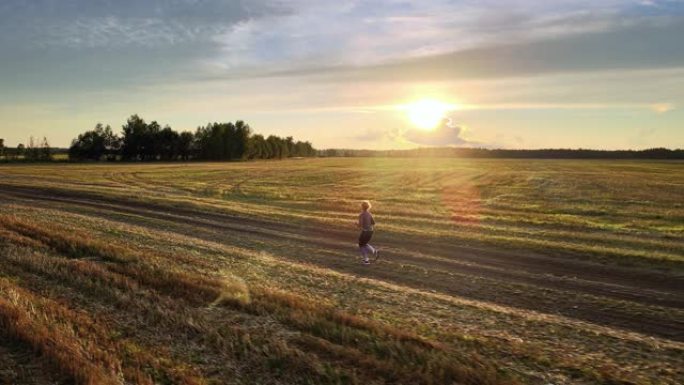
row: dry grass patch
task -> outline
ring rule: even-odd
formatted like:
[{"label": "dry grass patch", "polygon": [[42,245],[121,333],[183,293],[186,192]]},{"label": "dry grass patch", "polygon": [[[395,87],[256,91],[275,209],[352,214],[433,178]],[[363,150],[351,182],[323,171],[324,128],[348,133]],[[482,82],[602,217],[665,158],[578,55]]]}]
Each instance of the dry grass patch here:
[{"label": "dry grass patch", "polygon": [[184,368],[163,366],[162,359],[146,353],[131,342],[113,338],[103,320],[94,320],[87,313],[70,309],[62,304],[36,295],[25,289],[21,288],[4,278],[0,278],[0,332],[5,336],[26,344],[50,361],[58,371],[70,377],[78,384],[91,385],[119,384],[123,381],[141,384],[155,384],[154,378],[161,376],[183,384],[202,384],[201,379]]}]

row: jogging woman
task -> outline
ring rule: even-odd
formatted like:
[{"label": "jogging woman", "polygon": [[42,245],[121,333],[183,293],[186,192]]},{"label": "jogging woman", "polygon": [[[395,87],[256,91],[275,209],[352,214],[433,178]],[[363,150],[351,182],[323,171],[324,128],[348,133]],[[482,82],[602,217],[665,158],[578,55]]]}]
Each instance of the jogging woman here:
[{"label": "jogging woman", "polygon": [[368,243],[371,239],[373,235],[375,222],[370,212],[371,206],[370,201],[364,201],[361,203],[362,213],[359,215],[358,226],[361,230],[358,243],[361,254],[362,255],[364,264],[370,264],[369,255],[373,255],[376,260],[379,255],[379,251],[373,247]]}]

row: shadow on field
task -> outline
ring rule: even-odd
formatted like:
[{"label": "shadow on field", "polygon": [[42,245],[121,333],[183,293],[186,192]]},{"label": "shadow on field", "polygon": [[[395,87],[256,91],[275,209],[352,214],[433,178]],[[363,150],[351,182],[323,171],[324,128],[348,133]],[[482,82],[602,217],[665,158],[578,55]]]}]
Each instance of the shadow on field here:
[{"label": "shadow on field", "polygon": [[31,200],[31,204],[172,232],[204,240],[262,250],[265,242],[273,247],[268,252],[291,261],[310,263],[323,267],[411,287],[550,314],[557,314],[598,324],[625,329],[684,342],[684,323],[667,309],[684,309],[684,281],[680,278],[659,272],[600,264],[567,256],[554,256],[519,250],[502,251],[491,245],[465,246],[441,239],[380,232],[376,242],[392,246],[383,249],[383,258],[376,266],[361,266],[356,258],[355,230],[336,228],[323,224],[284,223],[272,220],[205,211],[189,206],[177,207],[125,198],[58,189],[10,185],[2,185],[0,193],[16,199]]}]

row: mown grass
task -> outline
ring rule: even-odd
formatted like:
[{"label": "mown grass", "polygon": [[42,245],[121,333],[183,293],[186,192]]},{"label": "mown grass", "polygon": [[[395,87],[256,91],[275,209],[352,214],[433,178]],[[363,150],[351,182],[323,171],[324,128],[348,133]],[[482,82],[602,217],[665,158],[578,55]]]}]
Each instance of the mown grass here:
[{"label": "mown grass", "polygon": [[141,193],[143,199],[174,205],[186,205],[291,221],[312,221],[326,224],[352,220],[359,199],[375,200],[377,213],[384,218],[383,228],[396,234],[411,233],[435,237],[536,249],[549,248],[582,257],[609,258],[615,262],[633,264],[645,261],[672,267],[671,261],[682,262],[684,206],[681,202],[681,162],[634,161],[516,161],[428,159],[422,160],[370,159],[314,160],[219,165],[203,164],[184,165],[98,166],[70,165],[41,174],[48,166],[8,166],[3,171],[12,183],[21,183],[22,178],[40,178],[41,184],[130,197],[133,192]]},{"label": "mown grass", "polygon": [[[416,245],[403,253],[421,255],[422,261],[453,262],[439,250],[463,248],[552,254],[555,258],[625,265],[674,275],[680,272],[684,251],[681,164],[662,162],[601,162],[331,159],[233,164],[79,165],[0,166],[0,333],[62,377],[79,384],[119,383],[410,384],[544,384],[548,383],[675,384],[684,379],[682,342],[551,313],[540,304],[573,300],[581,306],[601,307],[636,317],[642,314],[673,322],[683,316],[681,309],[555,290],[465,274],[442,267],[387,260],[375,266],[376,277],[354,264],[353,223],[358,199],[373,199],[380,230],[377,239],[384,245]],[[539,311],[504,305],[495,296],[520,292],[539,303]],[[431,282],[461,281],[461,295],[430,290]],[[469,291],[477,299],[483,292],[489,301],[469,299]],[[339,237],[351,233],[348,247]],[[506,272],[504,267],[489,267],[493,272]]]},{"label": "mown grass", "polygon": [[[293,380],[300,381],[310,376],[319,378],[314,383],[364,382],[352,371],[327,366],[317,355],[300,350],[296,346],[327,356],[334,355],[342,367],[361,365],[373,374],[394,382],[436,384],[445,383],[486,384],[513,383],[500,377],[493,368],[467,357],[454,363],[437,344],[405,331],[317,304],[303,297],[259,287],[249,288],[243,283],[182,272],[169,271],[154,255],[137,256],[134,250],[87,237],[77,231],[61,229],[46,223],[34,224],[14,216],[2,216],[0,222],[5,231],[17,234],[3,237],[5,242],[56,254],[53,258],[38,256],[11,259],[23,272],[37,274],[73,285],[80,285],[90,294],[101,295],[115,289],[132,294],[149,291],[174,301],[186,301],[188,306],[228,306],[260,318],[272,318],[304,334],[292,339],[291,346],[285,342],[252,335],[238,326],[231,327],[226,336],[226,329],[208,327],[195,324],[197,333],[213,333],[214,338],[231,340],[217,344],[222,347],[230,346],[238,351],[237,357],[256,355],[253,360],[262,359],[274,377],[291,376]],[[46,357],[58,371],[81,384],[116,384],[119,378],[136,383],[168,382],[193,384],[205,382],[199,377],[185,372],[192,370],[169,359],[158,360],[153,353],[129,341],[117,341],[85,313],[75,311],[56,300],[38,296],[18,283],[0,280],[0,289],[9,300],[0,302],[0,318],[5,336],[26,344]]]}]

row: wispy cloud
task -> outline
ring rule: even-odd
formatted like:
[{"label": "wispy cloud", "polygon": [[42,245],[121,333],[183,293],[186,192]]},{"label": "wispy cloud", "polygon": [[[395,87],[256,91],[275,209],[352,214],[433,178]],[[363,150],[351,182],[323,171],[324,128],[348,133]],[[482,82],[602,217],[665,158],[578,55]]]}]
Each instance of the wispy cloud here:
[{"label": "wispy cloud", "polygon": [[45,26],[36,26],[35,35],[43,35],[48,36],[35,43],[43,47],[58,46],[74,48],[125,48],[133,46],[148,47],[157,47],[170,45],[187,44],[204,40],[208,36],[217,34],[226,28],[219,25],[197,26],[189,26],[175,21],[171,21],[154,18],[130,18],[124,19],[112,16],[107,17],[85,18],[74,20],[67,24],[60,23],[49,27]]},{"label": "wispy cloud", "polygon": [[27,48],[36,47],[105,48],[136,46],[150,47],[211,41],[213,37],[222,34],[239,22],[271,14],[289,12],[280,2],[261,0],[245,1],[201,0],[152,0],[146,1],[122,0],[118,1],[98,0],[63,0],[59,1],[45,0],[5,0],[0,5],[0,43]]},{"label": "wispy cloud", "polygon": [[[560,0],[547,3],[530,0],[490,0],[479,2],[380,0],[354,0],[330,1],[296,0],[285,2],[273,0],[234,1],[220,0],[121,1],[87,0],[8,0],[0,3],[0,48],[24,51],[33,47],[43,50],[51,47],[111,51],[115,49],[171,47],[180,50],[201,46],[202,52],[175,58],[196,66],[195,77],[222,78],[256,75],[296,76],[321,72],[343,72],[339,77],[368,68],[367,76],[378,79],[406,76],[418,78],[465,76],[510,75],[526,71],[571,70],[595,66],[634,66],[683,60],[681,50],[659,48],[670,44],[683,28],[666,28],[684,15],[684,3],[672,0],[653,1],[651,5],[615,0]],[[638,36],[644,28],[654,37]],[[665,44],[652,44],[655,39],[667,39]],[[628,44],[637,44],[640,48],[629,50]],[[129,51],[129,55],[145,55]]]},{"label": "wispy cloud", "polygon": [[[232,71],[243,69],[254,72],[275,71],[279,73],[289,70],[301,72],[323,67],[349,66],[354,68],[466,51],[470,52],[497,47],[513,45],[517,47],[536,42],[567,38],[593,33],[607,33],[633,27],[671,22],[677,14],[669,7],[646,17],[638,11],[638,3],[619,1],[555,1],[549,4],[533,1],[509,1],[461,2],[439,1],[405,2],[383,0],[374,2],[362,1],[341,1],[332,6],[327,2],[294,1],[289,3],[293,12],[246,20],[215,38],[222,47],[221,55],[213,57],[212,65]],[[510,51],[501,53],[510,57]]]}]

